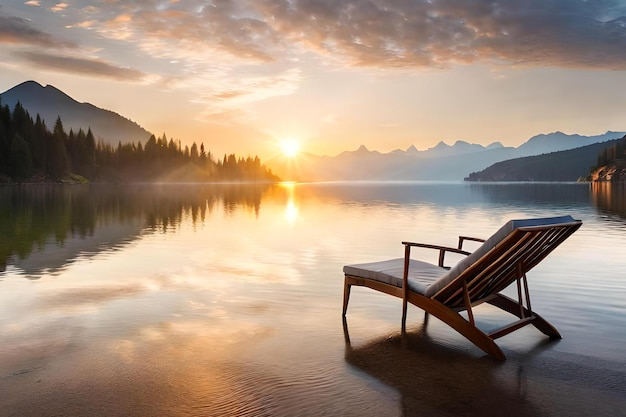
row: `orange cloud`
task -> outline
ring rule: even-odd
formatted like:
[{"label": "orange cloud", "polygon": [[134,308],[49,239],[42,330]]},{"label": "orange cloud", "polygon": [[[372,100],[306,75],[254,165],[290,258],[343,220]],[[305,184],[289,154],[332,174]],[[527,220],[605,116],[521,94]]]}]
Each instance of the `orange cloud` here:
[{"label": "orange cloud", "polygon": [[59,12],[64,10],[69,6],[67,3],[61,2],[62,3],[58,3],[54,6],[49,9],[53,11],[54,12]]}]

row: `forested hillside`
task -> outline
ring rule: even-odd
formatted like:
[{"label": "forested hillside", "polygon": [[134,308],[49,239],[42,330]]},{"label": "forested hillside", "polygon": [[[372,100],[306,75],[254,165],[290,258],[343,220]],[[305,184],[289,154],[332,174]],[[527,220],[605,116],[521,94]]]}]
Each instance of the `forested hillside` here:
[{"label": "forested hillside", "polygon": [[465,181],[575,181],[588,176],[590,168],[596,165],[599,153],[612,146],[622,139],[597,143],[571,150],[555,152],[534,156],[513,159],[497,163],[490,166],[482,171],[469,174]]},{"label": "forested hillside", "polygon": [[62,120],[58,117],[51,132],[38,114],[35,121],[18,102],[12,111],[0,102],[0,182],[33,182],[62,181],[81,182],[86,180],[109,182],[166,181],[277,181],[277,177],[261,163],[258,157],[239,158],[233,154],[224,156],[222,160],[215,160],[210,152],[206,151],[203,144],[182,147],[181,143],[167,138],[164,133],[159,139],[153,135],[145,142],[118,143],[117,147],[94,139],[91,129],[65,132]]},{"label": "forested hillside", "polygon": [[597,164],[592,170],[587,180],[596,181],[626,182],[626,135],[623,138],[616,141],[610,146],[607,147],[600,152],[597,159]]}]

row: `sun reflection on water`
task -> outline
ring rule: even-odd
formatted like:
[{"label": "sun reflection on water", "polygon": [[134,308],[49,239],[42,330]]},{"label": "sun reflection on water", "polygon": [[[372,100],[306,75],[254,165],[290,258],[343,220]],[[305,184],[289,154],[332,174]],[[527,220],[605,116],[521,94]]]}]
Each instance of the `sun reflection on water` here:
[{"label": "sun reflection on water", "polygon": [[298,219],[300,210],[298,205],[296,201],[295,195],[297,184],[296,182],[282,182],[280,186],[287,191],[287,199],[284,211],[284,216],[288,223],[295,223]]}]

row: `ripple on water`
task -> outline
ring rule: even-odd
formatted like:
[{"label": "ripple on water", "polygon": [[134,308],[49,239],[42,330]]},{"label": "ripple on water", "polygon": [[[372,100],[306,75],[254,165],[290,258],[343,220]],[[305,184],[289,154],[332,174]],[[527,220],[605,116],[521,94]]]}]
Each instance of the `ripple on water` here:
[{"label": "ripple on water", "polygon": [[[269,369],[261,367],[243,367],[239,364],[234,363],[220,368],[218,380],[207,380],[205,384],[194,387],[194,399],[188,415],[197,416],[225,416],[229,415],[246,416],[287,416],[356,415],[354,411],[359,409],[363,401],[363,387],[360,383],[350,384],[337,378],[340,369],[301,368],[297,371],[286,369]],[[388,391],[386,399],[381,396],[379,405],[372,404],[372,408],[383,415],[388,409],[390,397]],[[374,398],[381,394],[373,394]]]}]

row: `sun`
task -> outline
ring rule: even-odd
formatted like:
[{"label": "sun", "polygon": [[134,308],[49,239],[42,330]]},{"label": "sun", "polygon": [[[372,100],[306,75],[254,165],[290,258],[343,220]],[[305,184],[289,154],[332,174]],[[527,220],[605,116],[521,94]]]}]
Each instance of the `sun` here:
[{"label": "sun", "polygon": [[290,139],[285,139],[281,141],[280,146],[283,153],[286,157],[293,158],[297,156],[300,150],[300,143],[296,140],[292,138],[288,138]]}]

